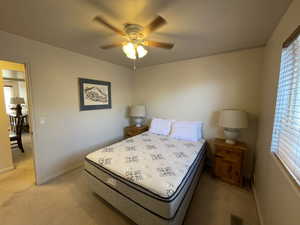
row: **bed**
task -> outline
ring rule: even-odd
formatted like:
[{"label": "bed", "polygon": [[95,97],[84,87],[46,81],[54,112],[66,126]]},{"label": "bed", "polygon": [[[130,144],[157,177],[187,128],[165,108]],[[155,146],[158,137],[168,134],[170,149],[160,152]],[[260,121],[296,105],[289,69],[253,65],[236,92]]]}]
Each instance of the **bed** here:
[{"label": "bed", "polygon": [[185,214],[201,174],[206,153],[206,143],[203,139],[197,142],[184,141],[161,135],[146,132],[144,133],[103,148],[87,155],[85,159],[85,173],[88,179],[91,189],[115,208],[139,225],[177,225],[182,224]]}]

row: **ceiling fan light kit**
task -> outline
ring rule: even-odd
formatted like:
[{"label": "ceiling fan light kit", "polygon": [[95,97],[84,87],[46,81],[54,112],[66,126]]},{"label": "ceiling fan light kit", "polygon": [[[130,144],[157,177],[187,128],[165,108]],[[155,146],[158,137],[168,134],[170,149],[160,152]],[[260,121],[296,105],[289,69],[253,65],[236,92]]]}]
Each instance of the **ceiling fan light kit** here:
[{"label": "ceiling fan light kit", "polygon": [[136,60],[144,57],[149,52],[143,46],[152,47],[156,47],[166,49],[172,49],[174,46],[174,44],[147,40],[145,38],[151,33],[155,31],[167,23],[165,19],[158,15],[150,24],[145,27],[140,25],[136,24],[125,23],[123,31],[115,27],[106,21],[106,20],[99,16],[97,16],[94,20],[100,23],[121,36],[127,40],[122,42],[101,46],[104,50],[117,47],[121,47],[126,56],[132,60]]},{"label": "ceiling fan light kit", "polygon": [[139,45],[134,45],[133,43],[129,42],[123,46],[122,49],[126,56],[129,58],[134,60],[138,58],[143,58],[148,52],[143,46]]},{"label": "ceiling fan light kit", "polygon": [[143,46],[139,45],[137,47],[138,58],[143,58],[148,52]]},{"label": "ceiling fan light kit", "polygon": [[125,44],[122,48],[123,51],[128,58],[132,59],[136,59],[136,53],[135,48],[133,44],[129,42],[130,43]]}]

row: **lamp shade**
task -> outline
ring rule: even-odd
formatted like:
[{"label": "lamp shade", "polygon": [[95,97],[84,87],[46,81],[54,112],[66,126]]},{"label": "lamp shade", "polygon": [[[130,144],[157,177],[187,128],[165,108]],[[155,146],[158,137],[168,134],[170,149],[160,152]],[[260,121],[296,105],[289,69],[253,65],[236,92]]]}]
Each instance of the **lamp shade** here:
[{"label": "lamp shade", "polygon": [[236,129],[247,128],[248,126],[248,124],[247,113],[243,111],[239,110],[222,110],[220,114],[219,122],[219,126],[226,128],[231,128]]},{"label": "lamp shade", "polygon": [[25,102],[24,98],[20,97],[13,97],[10,99],[10,103],[13,104],[17,105],[18,104],[25,104]]},{"label": "lamp shade", "polygon": [[145,117],[146,115],[146,109],[145,105],[134,105],[136,106],[132,106],[130,110],[130,116],[133,117]]}]

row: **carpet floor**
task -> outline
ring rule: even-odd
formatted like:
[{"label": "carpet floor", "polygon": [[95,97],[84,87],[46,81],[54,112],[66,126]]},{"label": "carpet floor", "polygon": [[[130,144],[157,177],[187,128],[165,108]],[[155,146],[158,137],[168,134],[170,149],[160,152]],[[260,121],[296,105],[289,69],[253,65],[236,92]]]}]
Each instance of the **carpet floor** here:
[{"label": "carpet floor", "polygon": [[[25,155],[18,151],[14,151],[15,170],[0,175],[0,224],[3,225],[133,225],[134,223],[115,210],[106,202],[90,191],[83,173],[83,168],[79,168],[60,177],[46,184],[38,186],[34,185],[34,176],[30,140],[25,138]],[[224,183],[211,177],[208,173],[204,173],[201,178],[192,200],[183,225],[231,225],[231,215],[237,216],[243,219],[243,225],[259,225],[254,198],[252,192]]]},{"label": "carpet floor", "polygon": [[[82,168],[78,169],[58,178],[47,184],[39,186],[32,186],[14,194],[4,201],[0,202],[0,215],[1,225],[102,225],[134,225],[131,221],[118,212],[96,195],[92,193],[87,185]],[[221,182],[212,178],[207,174],[203,174],[200,181],[193,198],[184,223],[186,225],[230,225],[230,218],[231,214],[241,217],[244,221],[243,225],[259,225],[258,221],[255,203],[251,192]]]}]

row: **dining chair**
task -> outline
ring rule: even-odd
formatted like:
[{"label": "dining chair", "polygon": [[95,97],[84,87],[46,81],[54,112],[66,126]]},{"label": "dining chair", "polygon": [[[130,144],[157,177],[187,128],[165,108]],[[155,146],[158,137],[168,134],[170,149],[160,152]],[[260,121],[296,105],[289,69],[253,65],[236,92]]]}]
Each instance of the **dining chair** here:
[{"label": "dining chair", "polygon": [[22,140],[22,134],[24,122],[24,117],[26,116],[17,116],[14,118],[15,126],[11,131],[10,134],[10,139],[11,147],[13,148],[18,147],[24,154],[24,150]]}]

